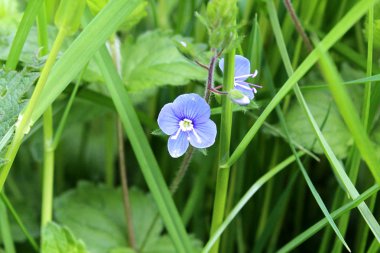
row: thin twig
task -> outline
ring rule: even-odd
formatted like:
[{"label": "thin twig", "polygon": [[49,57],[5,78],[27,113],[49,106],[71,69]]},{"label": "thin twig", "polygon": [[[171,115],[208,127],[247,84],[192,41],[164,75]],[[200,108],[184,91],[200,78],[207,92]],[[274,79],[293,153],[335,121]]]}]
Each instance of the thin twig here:
[{"label": "thin twig", "polygon": [[197,60],[194,60],[195,63],[201,67],[207,70],[209,70],[209,67],[206,65],[202,63]]},{"label": "thin twig", "polygon": [[135,236],[132,219],[132,212],[129,198],[129,194],[127,177],[125,161],[125,157],[124,138],[122,125],[120,119],[117,120],[118,141],[119,163],[119,167],[120,175],[122,186],[123,196],[124,208],[127,226],[127,231],[129,244],[135,251],[136,249],[136,243]]},{"label": "thin twig", "polygon": [[305,46],[310,53],[313,49],[313,47],[310,40],[305,32],[301,23],[295,11],[291,2],[291,0],[284,0],[284,4],[289,13],[292,20],[298,33],[299,33],[304,42]]}]

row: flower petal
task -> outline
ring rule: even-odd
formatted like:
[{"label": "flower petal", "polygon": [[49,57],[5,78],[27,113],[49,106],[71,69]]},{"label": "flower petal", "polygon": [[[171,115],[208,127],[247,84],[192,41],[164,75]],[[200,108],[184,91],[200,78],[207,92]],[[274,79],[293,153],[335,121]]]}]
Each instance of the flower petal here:
[{"label": "flower petal", "polygon": [[188,137],[187,133],[181,131],[177,137],[177,138],[173,139],[174,135],[170,137],[169,136],[168,145],[168,149],[169,153],[173,158],[177,158],[181,156],[185,153],[188,148],[189,144]]},{"label": "flower petal", "polygon": [[215,124],[212,120],[208,120],[208,121],[194,126],[194,130],[189,132],[189,140],[191,145],[197,148],[205,148],[209,147],[214,144],[217,132],[217,129]]},{"label": "flower petal", "polygon": [[173,102],[173,110],[177,118],[181,120],[186,119],[192,120],[193,124],[205,122],[209,120],[210,114],[210,107],[204,99],[197,94],[193,93],[189,94],[179,95]]},{"label": "flower petal", "polygon": [[243,95],[243,97],[235,99],[236,98],[231,98],[232,101],[237,104],[243,106],[250,104],[251,100],[245,95]]},{"label": "flower petal", "polygon": [[[250,73],[250,63],[248,59],[242,56],[238,55],[236,55],[235,58],[235,78],[239,78],[237,77],[242,76],[249,75]],[[248,78],[246,76],[245,78],[241,80],[244,80]]]},{"label": "flower petal", "polygon": [[173,103],[167,103],[161,110],[158,117],[157,121],[160,128],[165,134],[170,135],[176,133],[179,128],[179,125],[180,119],[177,118],[173,110]]},{"label": "flower petal", "polygon": [[[243,81],[247,79],[249,74],[250,74],[250,63],[248,59],[242,56],[238,55],[236,55],[235,58],[235,71],[234,76],[239,80],[243,80]],[[219,67],[223,73],[224,69],[224,58],[219,61]],[[243,78],[237,78],[240,76],[247,76]]]},{"label": "flower petal", "polygon": [[250,86],[247,84],[243,82],[236,81],[234,85],[234,87],[235,89],[240,91],[241,92],[245,95],[251,100],[254,98],[254,93]]}]

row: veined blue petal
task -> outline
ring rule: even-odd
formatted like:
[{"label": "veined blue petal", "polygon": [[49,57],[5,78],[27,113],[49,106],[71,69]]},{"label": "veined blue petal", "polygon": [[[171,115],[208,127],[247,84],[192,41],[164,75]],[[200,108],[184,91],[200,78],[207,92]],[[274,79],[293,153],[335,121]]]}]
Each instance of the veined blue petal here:
[{"label": "veined blue petal", "polygon": [[[248,59],[240,55],[236,55],[235,58],[235,71],[234,75],[236,79],[240,80],[244,80],[243,81],[247,79],[249,74],[250,74],[250,63]],[[224,69],[224,58],[219,61],[219,67],[223,73]],[[240,76],[247,76],[242,78],[237,78]]]},{"label": "veined blue petal", "polygon": [[254,98],[254,93],[249,85],[243,82],[235,81],[234,87],[235,89],[240,91],[241,92],[245,95],[251,100]]},{"label": "veined blue petal", "polygon": [[160,128],[165,134],[170,135],[176,133],[179,128],[179,124],[180,120],[175,114],[173,110],[173,103],[167,103],[161,110],[158,116],[158,117],[157,121]]},{"label": "veined blue petal", "polygon": [[189,94],[179,95],[173,102],[173,110],[177,118],[181,119],[187,119],[191,120],[195,124],[205,122],[209,120],[210,114],[210,107],[204,99],[197,94],[193,93]]},{"label": "veined blue petal", "polygon": [[205,148],[209,147],[214,144],[217,132],[217,129],[215,124],[212,120],[208,120],[208,121],[194,126],[194,130],[188,132],[189,136],[189,140],[191,145],[197,148]]},{"label": "veined blue petal", "polygon": [[[235,78],[237,78],[240,76],[245,76],[250,74],[250,63],[248,59],[242,56],[238,55],[236,55],[235,58]],[[243,80],[247,79],[247,77],[246,76]]]},{"label": "veined blue petal", "polygon": [[177,158],[181,156],[185,153],[188,148],[189,144],[188,137],[187,133],[180,131],[178,135],[173,135],[169,137],[168,144],[168,149],[169,153],[173,158]]}]

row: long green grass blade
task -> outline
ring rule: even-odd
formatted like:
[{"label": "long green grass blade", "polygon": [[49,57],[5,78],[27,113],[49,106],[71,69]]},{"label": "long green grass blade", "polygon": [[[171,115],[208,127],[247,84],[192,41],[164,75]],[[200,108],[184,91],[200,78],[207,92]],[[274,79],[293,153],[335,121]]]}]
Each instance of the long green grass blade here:
[{"label": "long green grass blade", "polygon": [[[280,253],[290,252],[309,238],[316,234],[319,231],[329,224],[326,218],[324,218],[312,226],[296,237],[291,241],[279,249],[277,252]],[[339,218],[344,214],[348,212],[359,205],[365,200],[380,190],[380,185],[374,185],[359,196],[359,197],[343,206],[331,213],[331,216],[335,219]]]},{"label": "long green grass blade", "polygon": [[364,15],[370,6],[379,0],[369,0],[371,1],[362,0],[352,7],[340,21],[326,36],[321,42],[316,49],[313,50],[297,69],[294,73],[285,83],[268,105],[237,147],[230,157],[225,166],[230,166],[236,162],[245,150],[271,112],[292,88],[306,73],[317,61],[320,57],[318,52],[319,48],[329,49]]}]

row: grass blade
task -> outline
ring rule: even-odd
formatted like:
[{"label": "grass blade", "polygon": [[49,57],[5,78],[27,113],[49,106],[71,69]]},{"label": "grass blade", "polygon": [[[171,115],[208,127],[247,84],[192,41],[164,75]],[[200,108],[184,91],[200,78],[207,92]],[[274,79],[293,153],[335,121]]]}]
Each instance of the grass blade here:
[{"label": "grass blade", "polygon": [[112,59],[104,46],[95,57],[97,63],[106,81],[106,85],[117,110],[140,166],[143,174],[157,205],[161,215],[168,230],[174,244],[179,252],[192,252],[189,239],[182,222],[169,190],[164,180],[151,148],[148,142],[143,129],[140,124],[132,103],[124,87],[123,81],[120,78],[117,71],[114,66]]}]

